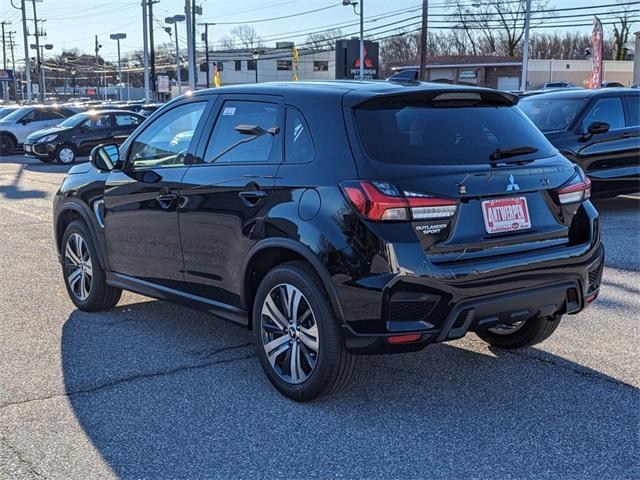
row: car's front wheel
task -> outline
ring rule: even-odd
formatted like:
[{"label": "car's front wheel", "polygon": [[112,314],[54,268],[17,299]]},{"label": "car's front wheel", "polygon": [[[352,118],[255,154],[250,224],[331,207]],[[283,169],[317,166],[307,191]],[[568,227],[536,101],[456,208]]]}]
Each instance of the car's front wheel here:
[{"label": "car's front wheel", "polygon": [[14,139],[7,135],[0,135],[0,156],[7,156],[11,154],[15,150],[16,146]]},{"label": "car's front wheel", "polygon": [[87,226],[81,221],[77,220],[70,223],[64,233],[62,241],[63,271],[65,284],[69,295],[74,304],[81,310],[88,311],[96,311],[107,310],[114,307],[120,299],[123,290],[107,285],[105,272],[101,267],[93,241]]},{"label": "car's front wheel", "polygon": [[475,332],[480,338],[492,346],[507,349],[515,349],[529,347],[542,342],[552,335],[558,326],[561,320],[561,315],[535,319],[531,319],[510,324],[500,325],[489,329]]},{"label": "car's front wheel", "polygon": [[70,146],[65,145],[58,148],[56,152],[56,162],[63,164],[73,164],[76,159],[76,152],[74,148]]},{"label": "car's front wheel", "polygon": [[253,323],[254,339],[262,367],[271,382],[282,394],[296,401],[306,401],[336,393],[348,383],[355,367],[355,356],[346,350],[343,337],[325,288],[313,269],[301,262],[289,262],[274,268],[266,275],[260,284],[255,299],[253,313]]}]

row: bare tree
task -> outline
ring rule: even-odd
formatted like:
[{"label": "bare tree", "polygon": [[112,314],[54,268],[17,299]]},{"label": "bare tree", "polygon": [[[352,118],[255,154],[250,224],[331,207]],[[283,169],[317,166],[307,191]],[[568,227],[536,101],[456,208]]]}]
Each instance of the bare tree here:
[{"label": "bare tree", "polygon": [[629,8],[631,7],[627,4],[622,10],[623,13],[619,15],[617,21],[618,23],[614,24],[614,30],[613,34],[614,40],[614,60],[624,60],[626,57],[628,49],[624,46],[628,43],[631,25],[633,22],[635,15],[631,14]]},{"label": "bare tree", "polygon": [[253,49],[262,46],[262,40],[258,35],[254,28],[245,24],[233,28],[230,32],[231,33],[220,40],[225,49],[238,49],[236,48]]},{"label": "bare tree", "polygon": [[343,36],[343,33],[341,29],[331,29],[322,32],[312,33],[307,36],[306,42],[312,50],[318,51],[323,50],[329,50],[334,48],[337,40]]},{"label": "bare tree", "polygon": [[[470,4],[463,0],[450,0],[453,12],[451,16],[453,21],[457,23],[457,28],[465,32],[474,55],[482,53],[487,54],[501,54],[511,56],[515,56],[520,47],[524,32],[524,22],[526,15],[526,0],[506,2],[502,0],[491,0]],[[533,11],[547,10],[548,0],[534,0],[531,7]],[[549,14],[541,13],[532,18],[531,26],[539,25]]]}]

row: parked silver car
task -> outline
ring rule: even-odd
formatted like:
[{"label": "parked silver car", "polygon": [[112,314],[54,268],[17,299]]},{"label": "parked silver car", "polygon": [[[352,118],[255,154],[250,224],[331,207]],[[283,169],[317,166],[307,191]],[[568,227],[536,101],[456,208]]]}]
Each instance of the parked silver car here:
[{"label": "parked silver car", "polygon": [[0,119],[0,155],[10,155],[16,148],[21,146],[28,135],[38,130],[55,126],[60,123],[66,118],[79,112],[81,110],[75,108],[54,106],[25,106],[19,108]]}]

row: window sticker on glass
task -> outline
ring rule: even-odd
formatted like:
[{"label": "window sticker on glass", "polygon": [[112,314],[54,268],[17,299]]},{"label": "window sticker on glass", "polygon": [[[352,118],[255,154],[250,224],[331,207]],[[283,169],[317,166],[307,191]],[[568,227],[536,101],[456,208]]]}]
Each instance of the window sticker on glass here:
[{"label": "window sticker on glass", "polygon": [[236,107],[225,107],[225,109],[223,111],[223,115],[227,116],[231,116],[235,115],[236,109]]}]

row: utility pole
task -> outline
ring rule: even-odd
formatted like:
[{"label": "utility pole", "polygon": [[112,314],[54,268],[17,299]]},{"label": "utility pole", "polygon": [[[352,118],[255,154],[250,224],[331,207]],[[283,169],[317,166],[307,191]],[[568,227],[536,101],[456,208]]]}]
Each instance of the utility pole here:
[{"label": "utility pole", "polygon": [[191,0],[185,0],[185,14],[186,20],[187,38],[188,50],[187,48],[188,66],[188,73],[189,87],[191,91],[195,91],[195,67],[193,59],[194,57],[194,48],[192,35],[193,27],[192,23],[191,6]]},{"label": "utility pole", "polygon": [[38,78],[39,90],[39,96],[43,102],[45,97],[44,90],[44,86],[41,79],[44,72],[43,66],[41,60],[40,52],[39,39],[40,34],[38,28],[38,22],[36,8],[36,0],[32,0],[33,12],[33,19],[35,31],[34,32],[35,38],[36,54],[36,58],[37,66],[41,74]]},{"label": "utility pole", "polygon": [[526,9],[524,38],[522,68],[522,74],[520,86],[520,91],[526,91],[527,87],[528,66],[529,52],[529,32],[530,26],[531,4],[531,0],[527,0],[526,5]]},{"label": "utility pole", "polygon": [[17,88],[17,74],[15,66],[15,58],[14,53],[15,41],[14,36],[16,33],[14,30],[9,33],[9,43],[11,55],[11,59],[13,74],[14,75],[13,80],[13,94],[14,100],[18,101]]},{"label": "utility pole", "polygon": [[207,88],[209,88],[211,84],[210,73],[210,61],[209,54],[208,31],[208,27],[216,24],[214,23],[208,23],[202,23],[205,28],[204,38],[205,50],[206,74],[206,80]]},{"label": "utility pole", "polygon": [[144,81],[144,97],[147,102],[150,100],[149,89],[149,72],[148,39],[147,12],[147,5],[146,0],[142,0],[141,4],[142,6],[143,34],[143,57],[144,75],[143,73]]},{"label": "utility pole", "polygon": [[[2,39],[3,61],[3,67],[6,71],[7,67],[6,44],[5,35],[5,25],[10,25],[10,22],[4,21],[0,22],[2,34]],[[9,82],[5,80],[3,91],[5,100],[8,100],[8,90]]]},{"label": "utility pole", "polygon": [[422,22],[420,44],[420,67],[418,81],[425,81],[426,77],[427,46],[428,42],[428,0],[422,0]]},{"label": "utility pole", "polygon": [[[99,61],[99,51],[102,46],[99,42],[98,39],[98,35],[95,35],[95,50],[96,72],[96,97],[100,99],[100,91],[99,89],[100,79],[99,66],[100,68]],[[106,84],[105,87],[106,89]]]},{"label": "utility pole", "polygon": [[29,52],[28,31],[27,27],[26,6],[26,0],[21,0],[21,9],[23,32],[24,55],[25,67],[25,78],[27,86],[27,97],[28,101],[32,101],[31,69]]},{"label": "utility pole", "polygon": [[148,10],[149,48],[150,54],[149,59],[150,65],[151,87],[151,91],[154,95],[157,90],[157,83],[155,61],[154,31],[153,21],[154,21],[153,7],[154,3],[156,3],[160,0],[148,0]]}]

